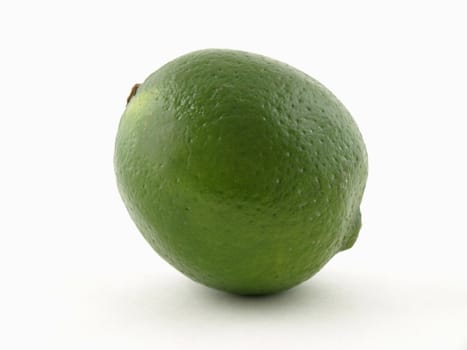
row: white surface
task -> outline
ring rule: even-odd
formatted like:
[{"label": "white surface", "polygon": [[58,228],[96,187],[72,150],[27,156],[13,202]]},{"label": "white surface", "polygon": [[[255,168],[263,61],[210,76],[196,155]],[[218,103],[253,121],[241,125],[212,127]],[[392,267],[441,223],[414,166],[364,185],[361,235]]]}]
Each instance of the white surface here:
[{"label": "white surface", "polygon": [[[0,7],[1,64],[0,175],[0,264],[2,285],[0,289],[0,349],[379,349],[467,349],[466,160],[467,21],[462,2],[303,2],[184,2],[53,2],[45,0],[2,3]],[[363,206],[363,230],[354,248],[335,257],[315,278],[284,294],[260,299],[239,298],[207,289],[188,280],[160,259],[144,241],[129,218],[117,192],[112,165],[114,136],[130,87],[169,60],[189,51],[209,47],[235,48],[260,53],[287,62],[320,80],[342,100],[359,124],[369,151],[370,175]]]}]

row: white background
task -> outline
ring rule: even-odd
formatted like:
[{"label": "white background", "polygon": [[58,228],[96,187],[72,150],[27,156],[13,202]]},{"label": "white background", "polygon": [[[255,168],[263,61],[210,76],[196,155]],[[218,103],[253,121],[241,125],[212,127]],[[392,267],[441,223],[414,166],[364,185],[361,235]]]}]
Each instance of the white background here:
[{"label": "white background", "polygon": [[[368,1],[317,2],[193,1],[52,2],[47,0],[4,2],[0,5],[0,165],[0,271],[0,349],[399,349],[467,349],[467,186],[467,123],[467,13],[461,1],[386,2]],[[134,227],[116,190],[112,160],[115,134],[130,88],[167,61],[190,51],[210,47],[240,49],[270,56],[288,63],[312,75],[333,91],[352,113],[365,138],[369,152],[370,174],[362,209],[364,226],[354,248],[336,256],[316,277],[289,292],[263,298],[242,298],[211,290],[188,280],[155,254]]]}]

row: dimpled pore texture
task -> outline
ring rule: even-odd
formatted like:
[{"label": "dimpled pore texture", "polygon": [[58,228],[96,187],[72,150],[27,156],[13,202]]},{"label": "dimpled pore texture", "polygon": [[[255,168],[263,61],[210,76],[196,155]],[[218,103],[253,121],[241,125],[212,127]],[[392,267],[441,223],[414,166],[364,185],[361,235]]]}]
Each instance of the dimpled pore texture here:
[{"label": "dimpled pore texture", "polygon": [[212,49],[189,53],[170,62],[148,77],[131,98],[121,119],[116,140],[114,162],[119,190],[129,213],[144,237],[159,255],[189,278],[214,288],[245,295],[269,294],[290,288],[308,279],[322,268],[337,252],[350,248],[356,240],[361,224],[359,209],[367,177],[367,153],[360,133],[350,114],[331,92],[308,75],[283,63],[262,56],[240,51]]}]

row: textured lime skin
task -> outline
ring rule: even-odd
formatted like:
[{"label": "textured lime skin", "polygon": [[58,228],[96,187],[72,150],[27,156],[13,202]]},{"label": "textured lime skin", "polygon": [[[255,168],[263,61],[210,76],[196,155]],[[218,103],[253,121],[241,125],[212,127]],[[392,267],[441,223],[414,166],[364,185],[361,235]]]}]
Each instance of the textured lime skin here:
[{"label": "textured lime skin", "polygon": [[129,213],[147,241],[167,261],[187,276],[208,286],[239,294],[266,294],[288,289],[308,279],[323,267],[337,252],[352,247],[361,225],[359,208],[367,177],[367,153],[360,133],[350,114],[331,92],[311,77],[287,65],[260,55],[237,51],[212,49],[194,52],[178,58],[162,67],[146,79],[129,102],[120,122],[116,143],[114,162],[119,190]]}]

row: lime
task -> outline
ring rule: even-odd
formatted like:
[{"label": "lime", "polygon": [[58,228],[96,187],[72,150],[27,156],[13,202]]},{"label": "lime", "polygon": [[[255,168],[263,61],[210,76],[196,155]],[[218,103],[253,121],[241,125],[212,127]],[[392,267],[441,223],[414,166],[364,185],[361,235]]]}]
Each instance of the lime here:
[{"label": "lime", "polygon": [[273,293],[290,288],[306,280],[316,273],[338,252],[351,247],[356,239],[361,225],[359,208],[367,177],[367,153],[360,132],[348,111],[329,90],[308,75],[283,63],[256,54],[231,50],[209,49],[186,54],[166,64],[133,89],[120,123],[116,140],[114,162],[119,190],[130,215],[145,238],[158,254],[188,277],[208,286],[234,293],[252,295]]}]

